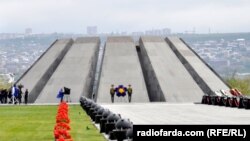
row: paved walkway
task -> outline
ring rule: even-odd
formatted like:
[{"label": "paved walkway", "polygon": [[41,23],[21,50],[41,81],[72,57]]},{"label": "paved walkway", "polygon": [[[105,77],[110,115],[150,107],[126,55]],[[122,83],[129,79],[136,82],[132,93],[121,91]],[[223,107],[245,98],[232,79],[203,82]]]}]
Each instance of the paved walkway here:
[{"label": "paved walkway", "polygon": [[129,104],[100,104],[104,107],[109,109],[113,112],[119,114],[124,118],[128,118],[135,124],[250,124],[250,110],[240,109],[236,108],[224,107],[210,105],[206,105],[189,103],[178,104],[172,103],[144,103],[146,104],[138,103],[133,103]]}]

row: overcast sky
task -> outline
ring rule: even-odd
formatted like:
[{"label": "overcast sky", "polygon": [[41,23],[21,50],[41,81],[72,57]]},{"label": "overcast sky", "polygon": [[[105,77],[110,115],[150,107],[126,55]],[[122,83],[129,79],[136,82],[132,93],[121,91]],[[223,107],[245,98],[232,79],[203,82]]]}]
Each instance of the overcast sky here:
[{"label": "overcast sky", "polygon": [[90,26],[94,25],[98,26],[98,32],[121,32],[125,31],[129,32],[136,31],[143,31],[152,29],[171,28],[172,32],[178,32],[191,31],[194,27],[197,33],[208,33],[210,27],[211,32],[250,32],[250,0],[0,0],[0,33],[12,32],[16,32],[20,33],[24,32],[25,28],[32,28],[34,33],[50,33],[54,32],[77,33],[86,33],[86,26]]}]

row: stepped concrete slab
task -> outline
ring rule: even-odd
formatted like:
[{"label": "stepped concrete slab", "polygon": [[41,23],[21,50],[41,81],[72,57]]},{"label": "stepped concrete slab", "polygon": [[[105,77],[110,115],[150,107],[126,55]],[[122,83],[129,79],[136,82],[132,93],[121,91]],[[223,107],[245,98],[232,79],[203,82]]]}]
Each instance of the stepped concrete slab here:
[{"label": "stepped concrete slab", "polygon": [[166,38],[166,39],[168,43],[169,43],[173,50],[182,62],[193,77],[203,90],[204,92],[209,94],[213,94],[214,91],[217,91],[221,89],[228,90],[229,88],[228,86],[213,69],[202,60],[192,49],[179,38],[177,37],[170,37]]},{"label": "stepped concrete slab", "polygon": [[[128,84],[131,84],[133,89],[132,102],[149,102],[149,100],[144,79],[138,56],[135,45],[131,37],[108,37],[105,48],[104,57],[100,79],[100,82],[98,90],[97,98],[97,102],[111,102],[110,92],[111,84],[114,84],[116,88],[116,86],[121,85],[128,86]],[[115,102],[128,102],[127,96],[123,97],[123,98],[115,96]]]},{"label": "stepped concrete slab", "polygon": [[100,42],[99,38],[95,37],[87,37],[83,38],[77,38],[73,45],[65,56],[60,64],[45,86],[40,95],[35,102],[38,103],[54,103],[60,101],[60,100],[56,98],[60,88],[67,87],[71,89],[71,95],[70,93],[71,102],[78,102],[81,95],[89,97],[93,83],[95,71],[98,50]]},{"label": "stepped concrete slab", "polygon": [[56,40],[45,52],[20,78],[20,79],[15,83],[24,85],[23,91],[28,88],[29,92],[29,97],[28,103],[33,103],[36,99],[52,74],[57,67],[68,50],[71,46],[74,40],[70,39],[59,39],[61,40]]},{"label": "stepped concrete slab", "polygon": [[155,37],[151,37],[141,37],[140,42],[140,46],[141,60],[143,65],[144,74],[148,89],[150,97],[152,101],[162,101],[162,95],[167,102],[196,102],[200,101],[203,94],[203,92],[183,65],[175,54],[163,38],[154,36]]},{"label": "stepped concrete slab", "polygon": [[180,103],[176,104],[170,103],[161,103],[155,102],[157,103],[150,103],[144,104],[140,103],[122,104],[100,104],[104,107],[117,114],[121,114],[122,118],[128,118],[135,124],[250,124],[250,110],[241,109],[235,108],[207,105],[188,103]]}]

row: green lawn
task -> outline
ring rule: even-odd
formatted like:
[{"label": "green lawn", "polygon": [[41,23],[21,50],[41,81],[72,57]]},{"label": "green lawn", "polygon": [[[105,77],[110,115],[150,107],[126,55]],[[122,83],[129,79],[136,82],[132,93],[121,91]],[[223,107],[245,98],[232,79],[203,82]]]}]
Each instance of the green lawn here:
[{"label": "green lawn", "polygon": [[226,82],[233,88],[237,88],[241,93],[245,95],[249,95],[250,97],[250,78],[239,79],[231,78],[230,79],[226,79]]},{"label": "green lawn", "polygon": [[[53,131],[55,123],[55,118],[57,111],[58,106],[28,106],[24,105],[22,106],[0,106],[0,140],[3,141],[54,141]],[[100,134],[98,129],[95,128],[90,119],[82,109],[79,105],[71,105],[69,108],[69,113],[71,129],[70,133],[74,141],[105,141],[104,137]]]}]

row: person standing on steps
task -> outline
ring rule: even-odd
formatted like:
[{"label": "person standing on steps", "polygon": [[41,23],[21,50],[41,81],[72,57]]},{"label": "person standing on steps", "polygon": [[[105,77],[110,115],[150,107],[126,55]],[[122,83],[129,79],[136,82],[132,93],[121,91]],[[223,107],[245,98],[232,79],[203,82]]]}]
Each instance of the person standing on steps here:
[{"label": "person standing on steps", "polygon": [[129,84],[127,89],[128,97],[129,102],[131,102],[132,94],[133,91],[130,84]]},{"label": "person standing on steps", "polygon": [[114,102],[114,98],[115,92],[114,85],[112,84],[110,89],[111,101],[113,104]]}]

